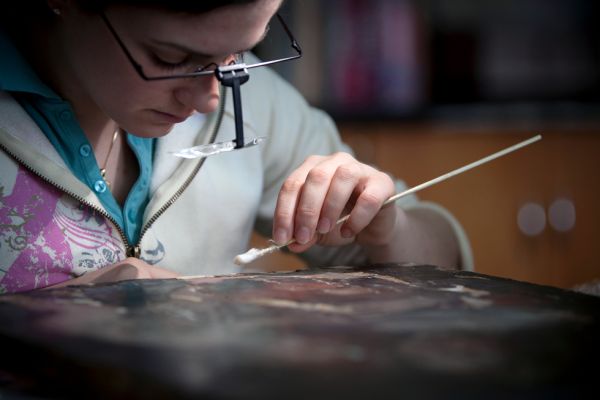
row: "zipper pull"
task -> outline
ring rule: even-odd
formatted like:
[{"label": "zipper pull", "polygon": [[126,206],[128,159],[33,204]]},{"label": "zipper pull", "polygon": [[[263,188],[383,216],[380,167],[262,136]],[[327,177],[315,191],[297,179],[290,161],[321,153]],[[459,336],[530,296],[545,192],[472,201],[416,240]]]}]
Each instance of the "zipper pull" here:
[{"label": "zipper pull", "polygon": [[126,253],[127,257],[134,257],[139,259],[141,255],[141,250],[140,246],[136,245],[128,248]]}]

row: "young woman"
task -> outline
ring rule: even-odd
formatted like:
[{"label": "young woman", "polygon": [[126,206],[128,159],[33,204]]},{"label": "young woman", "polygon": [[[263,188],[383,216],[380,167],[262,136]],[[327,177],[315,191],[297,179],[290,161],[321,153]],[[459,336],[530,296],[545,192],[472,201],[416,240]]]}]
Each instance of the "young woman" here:
[{"label": "young woman", "polygon": [[[142,77],[186,75],[210,66],[230,64],[263,39],[282,1],[278,0],[230,1],[140,1],[28,0],[0,17],[0,292],[13,292],[53,286],[136,278],[165,278],[183,274],[220,274],[240,271],[231,259],[246,250],[253,228],[281,243],[296,238],[290,249],[301,254],[312,265],[331,265],[365,262],[406,261],[469,269],[471,261],[467,241],[458,223],[440,207],[408,198],[398,204],[381,208],[383,201],[403,187],[386,174],[355,160],[340,139],[330,118],[311,107],[287,84],[267,68],[252,68],[249,81],[242,88],[245,136],[268,138],[260,145],[199,159],[180,159],[170,153],[194,145],[231,140],[236,134],[230,90],[223,90],[214,74],[177,79],[147,80]],[[340,228],[334,222],[348,211],[352,216]],[[244,63],[257,61],[246,54]]]}]

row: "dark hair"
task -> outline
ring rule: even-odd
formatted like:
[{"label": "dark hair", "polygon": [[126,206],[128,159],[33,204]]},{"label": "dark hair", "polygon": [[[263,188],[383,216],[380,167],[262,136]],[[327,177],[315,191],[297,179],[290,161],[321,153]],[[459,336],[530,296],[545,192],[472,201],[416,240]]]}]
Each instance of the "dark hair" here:
[{"label": "dark hair", "polygon": [[77,0],[77,2],[82,9],[93,12],[98,12],[103,10],[110,5],[127,5],[163,9],[168,11],[190,13],[203,13],[221,7],[238,4],[244,4],[253,2],[256,0]]},{"label": "dark hair", "polygon": [[[154,8],[174,12],[195,14],[208,12],[217,8],[231,5],[252,3],[257,0],[75,0],[78,5],[82,10],[93,13],[102,11],[111,5],[127,5]],[[0,13],[0,31],[3,27],[8,31],[20,29],[22,24],[26,24],[32,22],[37,23],[50,20],[54,17],[46,0],[21,0],[12,4]]]},{"label": "dark hair", "polygon": [[[96,13],[103,11],[111,5],[127,5],[158,9],[170,12],[192,14],[199,14],[208,12],[217,8],[233,5],[251,3],[258,0],[74,0],[83,12]],[[31,27],[42,27],[57,19],[50,9],[46,0],[20,0],[12,4],[0,13],[0,33],[5,32],[16,42],[20,42],[31,33]]]}]

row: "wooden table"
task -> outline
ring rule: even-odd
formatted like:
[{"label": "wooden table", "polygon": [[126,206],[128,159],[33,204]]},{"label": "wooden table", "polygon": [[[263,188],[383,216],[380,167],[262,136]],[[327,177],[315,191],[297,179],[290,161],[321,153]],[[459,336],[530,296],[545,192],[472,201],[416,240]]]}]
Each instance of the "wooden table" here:
[{"label": "wooden table", "polygon": [[126,281],[121,283],[75,287],[0,296],[0,396],[23,393],[39,398],[65,397],[92,398],[173,398],[276,399],[462,398],[573,398],[589,390],[596,392],[600,349],[600,298],[554,288],[459,271],[445,271],[427,266],[388,265],[360,268],[334,268],[288,273],[252,274],[184,280]]}]

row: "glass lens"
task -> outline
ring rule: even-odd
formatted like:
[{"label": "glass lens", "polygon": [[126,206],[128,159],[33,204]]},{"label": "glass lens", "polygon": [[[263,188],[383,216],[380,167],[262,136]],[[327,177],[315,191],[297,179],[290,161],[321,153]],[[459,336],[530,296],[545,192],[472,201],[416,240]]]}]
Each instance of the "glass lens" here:
[{"label": "glass lens", "polygon": [[244,62],[244,52],[240,53],[236,53],[225,58],[224,60],[217,64],[217,63],[212,62],[203,67],[202,66],[198,67],[194,70],[185,72],[190,73],[205,71],[210,71],[214,72],[217,67],[222,67],[236,64],[240,64]]},{"label": "glass lens", "polygon": [[155,76],[188,74],[205,71],[214,71],[217,67],[235,64],[242,62],[244,58],[243,53],[239,53],[233,54],[221,59],[202,59],[182,54],[169,56],[165,51],[162,55],[159,51],[155,51],[150,56],[146,58],[147,62],[142,65],[144,72],[150,76]]}]

